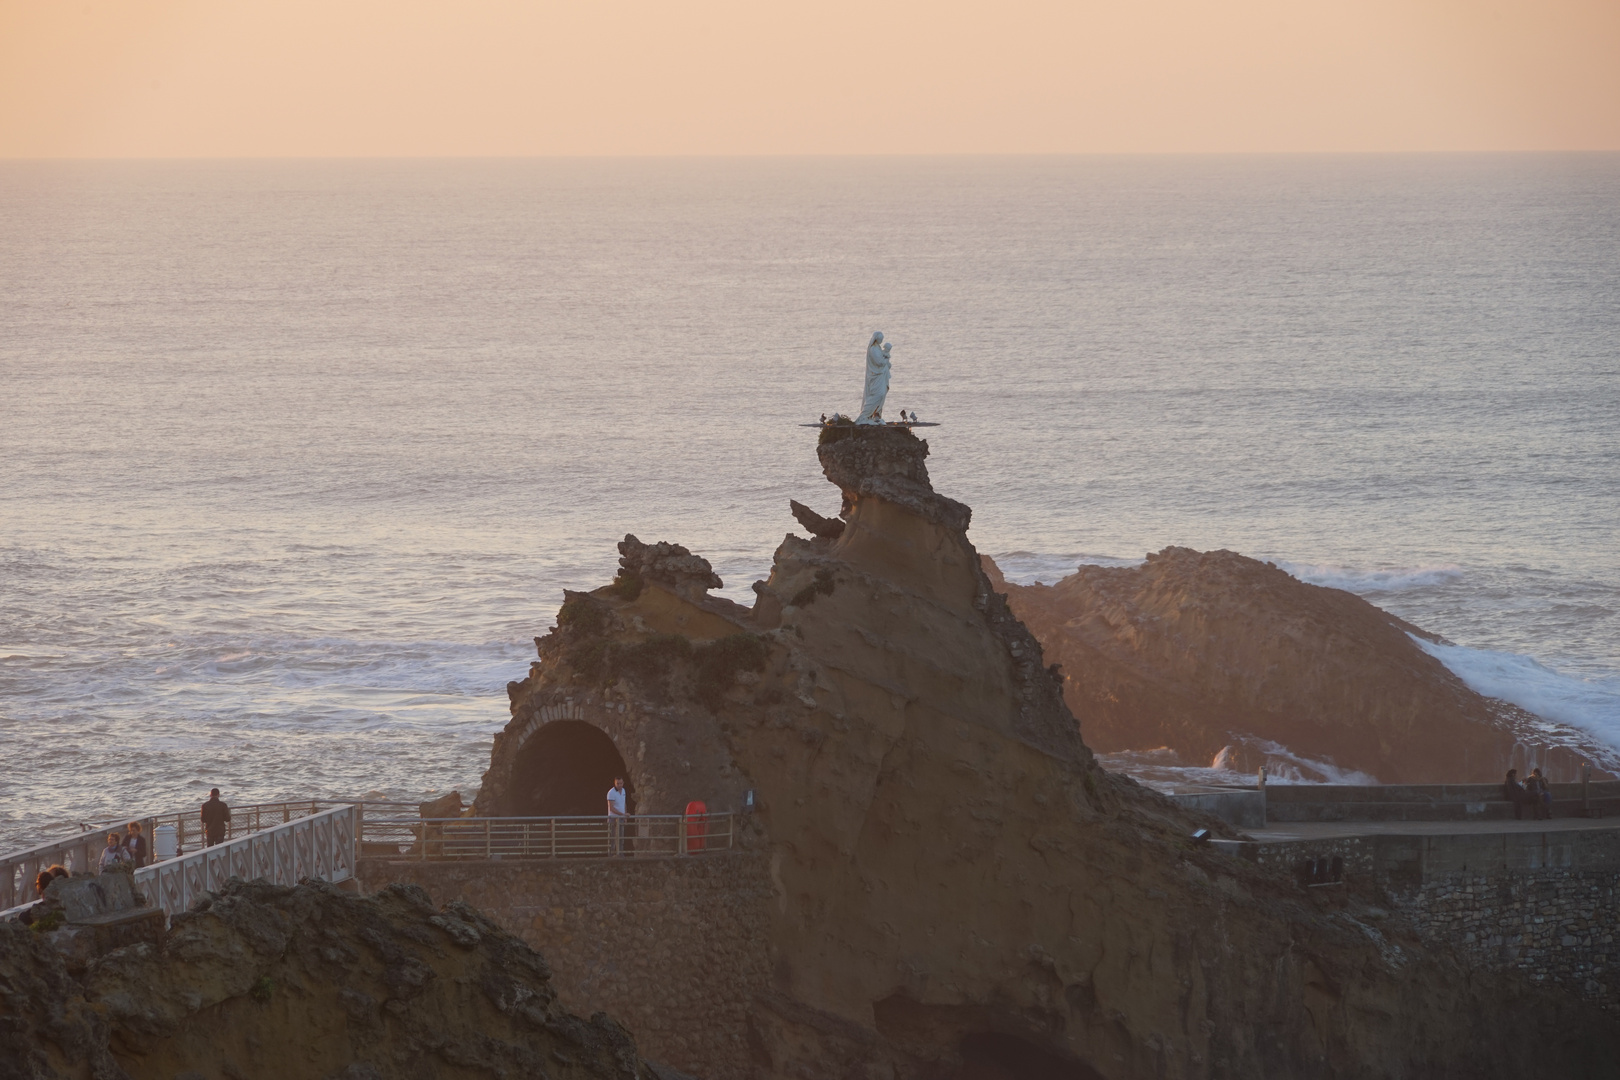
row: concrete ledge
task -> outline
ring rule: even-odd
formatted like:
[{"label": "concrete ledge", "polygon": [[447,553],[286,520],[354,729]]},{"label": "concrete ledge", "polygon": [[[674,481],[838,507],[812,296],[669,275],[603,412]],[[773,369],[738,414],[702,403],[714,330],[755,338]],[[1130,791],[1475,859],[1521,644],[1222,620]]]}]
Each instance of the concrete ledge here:
[{"label": "concrete ledge", "polygon": [[1267,820],[1267,806],[1266,791],[1257,789],[1251,790],[1236,789],[1228,791],[1175,794],[1167,795],[1171,800],[1185,807],[1206,813],[1239,828],[1252,829],[1264,828]]},{"label": "concrete ledge", "polygon": [[[1270,785],[1266,789],[1266,813],[1268,822],[1341,822],[1514,820],[1513,805],[1503,798],[1500,784],[1440,785]],[[1601,781],[1584,787],[1579,784],[1552,784],[1552,816],[1562,818],[1586,816],[1620,817],[1620,781]]]}]

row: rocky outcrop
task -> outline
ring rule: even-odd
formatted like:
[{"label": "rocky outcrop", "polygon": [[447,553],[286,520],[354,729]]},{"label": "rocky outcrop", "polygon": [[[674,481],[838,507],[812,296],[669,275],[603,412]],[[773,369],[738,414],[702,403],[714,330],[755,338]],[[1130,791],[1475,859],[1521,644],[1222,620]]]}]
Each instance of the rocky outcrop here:
[{"label": "rocky outcrop", "polygon": [[61,955],[46,935],[15,921],[0,922],[0,1080],[123,1080],[126,1076],[110,1052],[108,1025],[103,1015],[85,999],[83,988],[69,975]]},{"label": "rocky outcrop", "polygon": [[1088,744],[1099,753],[1170,748],[1184,764],[1209,765],[1222,753],[1222,763],[1247,773],[1270,758],[1274,766],[1311,771],[1310,762],[1369,775],[1384,783],[1492,782],[1523,761],[1522,744],[1553,742],[1581,749],[1567,755],[1571,781],[1579,757],[1614,766],[1612,753],[1509,704],[1475,693],[1413,639],[1442,640],[1345,591],[1303,583],[1275,566],[1228,551],[1206,552],[1171,546],[1129,569],[1086,566],[1052,586],[1008,585],[988,562],[996,587],[1041,641],[1047,657],[1062,666],[1065,699],[1083,724]]},{"label": "rocky outcrop", "polygon": [[416,887],[392,886],[363,899],[316,881],[293,888],[233,882],[180,917],[160,942],[121,948],[97,959],[76,982],[40,935],[12,924],[0,930],[0,1076],[127,1078],[221,1077],[236,1080],[386,1080],[390,1078],[519,1076],[653,1080],[628,1033],[601,1013],[585,1021],[559,1008],[546,964],[537,953],[464,904],[436,910]]},{"label": "rocky outcrop", "polygon": [[693,554],[683,546],[664,542],[645,544],[633,535],[628,535],[619,544],[621,573],[629,578],[658,583],[687,598],[701,595],[709,589],[723,587],[723,582],[707,560]]},{"label": "rocky outcrop", "polygon": [[863,427],[850,425],[824,427],[819,438],[818,453],[825,475],[845,494],[841,516],[847,518],[859,498],[879,499],[950,530],[965,532],[971,521],[971,507],[938,494],[932,489],[925,463],[929,450],[926,442],[900,427]]},{"label": "rocky outcrop", "polygon": [[509,686],[514,720],[498,738],[478,812],[495,813],[532,779],[524,753],[554,730],[596,729],[613,747],[654,812],[704,797],[711,810],[738,808],[751,788],[759,811],[743,820],[741,844],[767,857],[775,896],[764,912],[771,956],[768,981],[732,984],[748,1001],[747,1059],[675,1063],[717,1077],[1232,1077],[1515,1076],[1530,1066],[1580,1073],[1620,1047],[1611,1019],[1561,991],[1466,967],[1445,949],[1430,949],[1354,884],[1330,897],[1190,839],[1195,828],[1226,829],[1098,767],[1039,645],[992,585],[965,533],[969,509],[932,491],[924,464],[927,444],[896,428],[826,430],[819,451],[825,473],[842,491],[844,528],[837,538],[784,539],[752,611],[725,617],[661,584],[571,594],[527,678]]},{"label": "rocky outcrop", "polygon": [[70,973],[81,974],[95,958],[122,946],[162,939],[167,920],[160,909],[146,905],[146,899],[137,891],[129,868],[120,868],[96,875],[60,877],[53,881],[38,903],[25,913],[26,920],[41,931],[50,930],[44,937],[60,955]]},{"label": "rocky outcrop", "polygon": [[835,518],[831,519],[824,517],[805,505],[795,500],[790,500],[790,510],[797,522],[815,537],[835,541],[843,532],[845,523]]}]

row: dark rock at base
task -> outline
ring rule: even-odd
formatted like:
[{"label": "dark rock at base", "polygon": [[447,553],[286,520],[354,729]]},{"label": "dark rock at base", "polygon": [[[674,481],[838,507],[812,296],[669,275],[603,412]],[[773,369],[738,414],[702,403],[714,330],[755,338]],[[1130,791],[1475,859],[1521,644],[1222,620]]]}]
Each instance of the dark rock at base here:
[{"label": "dark rock at base", "polygon": [[80,1080],[125,1080],[126,1076],[109,1049],[106,1019],[85,998],[83,988],[68,974],[62,958],[45,933],[36,932],[15,921],[0,922],[0,1080]]},{"label": "dark rock at base", "polygon": [[652,1080],[629,1034],[602,1013],[584,1021],[559,1006],[541,955],[465,904],[435,909],[419,888],[391,885],[372,897],[356,897],[320,881],[289,888],[234,880],[178,917],[161,942],[121,948],[92,962],[82,981],[73,980],[42,936],[12,924],[0,927],[0,1077],[155,1080],[190,1075],[248,1080],[325,1080],[336,1077],[402,1080],[424,1077],[546,1076],[559,1079]]}]

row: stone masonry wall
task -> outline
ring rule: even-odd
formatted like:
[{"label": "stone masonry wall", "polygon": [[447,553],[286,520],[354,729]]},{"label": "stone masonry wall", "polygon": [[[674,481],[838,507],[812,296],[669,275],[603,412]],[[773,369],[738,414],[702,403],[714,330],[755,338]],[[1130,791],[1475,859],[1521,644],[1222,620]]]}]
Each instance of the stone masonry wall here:
[{"label": "stone masonry wall", "polygon": [[1402,898],[1401,909],[1413,917],[1424,936],[1449,942],[1483,966],[1513,966],[1526,971],[1534,982],[1550,981],[1589,997],[1620,1007],[1620,913],[1616,904],[1620,876],[1612,872],[1581,873],[1563,869],[1449,879],[1427,883],[1411,896]]},{"label": "stone masonry wall", "polygon": [[1536,982],[1552,982],[1620,1011],[1620,827],[1436,835],[1384,834],[1242,844],[1246,858],[1302,877],[1307,860],[1341,858],[1346,884],[1378,888],[1392,908],[1409,918],[1422,937],[1451,945],[1482,967],[1516,967]]},{"label": "stone masonry wall", "polygon": [[360,860],[358,877],[368,893],[391,881],[420,884],[438,905],[460,899],[478,908],[541,952],[549,964],[563,1004],[582,1015],[603,1010],[629,1027],[645,1057],[714,1080],[742,1080],[748,1067],[747,1020],[750,1005],[769,980],[767,912],[775,897],[764,855],[740,852],[683,857],[566,859],[519,863]]}]

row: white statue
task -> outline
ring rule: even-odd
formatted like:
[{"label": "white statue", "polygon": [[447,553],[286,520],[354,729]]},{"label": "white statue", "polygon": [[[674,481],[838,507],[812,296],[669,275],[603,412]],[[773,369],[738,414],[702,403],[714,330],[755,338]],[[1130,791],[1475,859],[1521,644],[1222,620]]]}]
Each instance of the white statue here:
[{"label": "white statue", "polygon": [[863,401],[856,423],[862,425],[883,425],[882,410],[889,386],[891,369],[890,360],[891,345],[884,343],[883,332],[875,332],[866,353],[866,371]]}]

